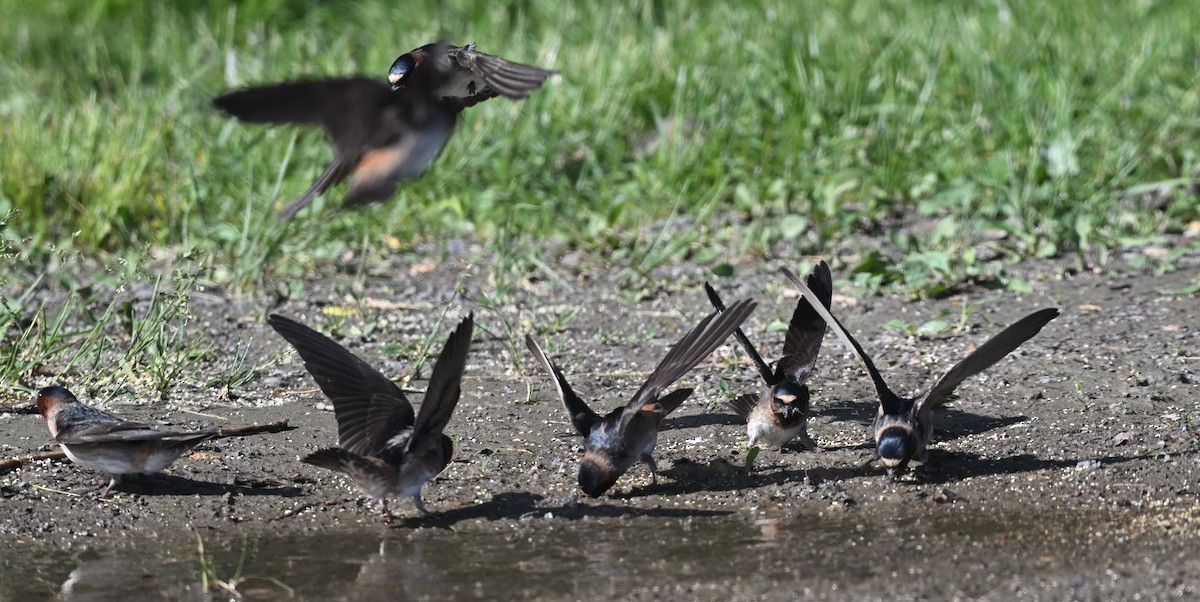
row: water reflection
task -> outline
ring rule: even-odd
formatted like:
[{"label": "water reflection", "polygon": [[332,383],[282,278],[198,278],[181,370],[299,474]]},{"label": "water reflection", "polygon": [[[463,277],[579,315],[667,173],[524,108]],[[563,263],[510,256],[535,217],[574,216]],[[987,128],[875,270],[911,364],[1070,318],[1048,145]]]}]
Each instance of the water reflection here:
[{"label": "water reflection", "polygon": [[[836,510],[820,515],[784,515],[747,520],[738,516],[689,516],[588,514],[584,509],[572,518],[546,518],[544,511],[517,518],[465,520],[450,527],[390,528],[380,525],[333,526],[339,532],[250,534],[215,532],[202,535],[211,575],[234,583],[246,600],[333,600],[337,601],[627,598],[631,596],[708,598],[730,592],[749,597],[777,594],[771,583],[802,583],[805,592],[846,593],[848,588],[871,592],[897,575],[941,574],[979,566],[971,551],[986,551],[989,562],[1072,545],[1075,527],[1060,517],[1000,517],[959,512],[926,512],[871,522],[853,512]],[[231,599],[230,592],[202,591],[200,555],[194,534],[179,534],[177,540],[114,538],[109,549],[82,547],[66,551],[0,548],[0,600],[128,601],[145,599],[186,601]],[[1049,524],[1065,537],[1049,541],[1045,536]]]},{"label": "water reflection", "polygon": [[177,602],[205,601],[209,599],[203,589],[195,566],[182,565],[176,562],[163,562],[150,557],[122,553],[117,555],[81,561],[70,573],[59,589],[58,599],[68,602],[94,602],[118,600],[159,600]]}]

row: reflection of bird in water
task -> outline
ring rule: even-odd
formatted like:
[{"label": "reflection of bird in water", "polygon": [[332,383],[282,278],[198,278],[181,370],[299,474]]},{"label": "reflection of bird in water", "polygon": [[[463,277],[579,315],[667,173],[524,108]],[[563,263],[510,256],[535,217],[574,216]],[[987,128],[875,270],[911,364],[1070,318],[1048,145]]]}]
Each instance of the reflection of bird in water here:
[{"label": "reflection of bird in water", "polygon": [[388,541],[386,537],[380,541],[378,553],[371,554],[361,566],[346,599],[353,602],[391,602],[399,600],[444,599],[452,585],[448,580],[440,578],[443,574],[435,567],[429,565],[425,559],[425,542],[420,540],[394,545],[392,552],[388,552]]},{"label": "reflection of bird in water", "polygon": [[59,600],[77,602],[127,600],[158,600],[182,602],[211,600],[200,584],[195,565],[190,563],[169,563],[153,558],[139,558],[126,555],[117,555],[82,561],[70,574],[60,587]]}]

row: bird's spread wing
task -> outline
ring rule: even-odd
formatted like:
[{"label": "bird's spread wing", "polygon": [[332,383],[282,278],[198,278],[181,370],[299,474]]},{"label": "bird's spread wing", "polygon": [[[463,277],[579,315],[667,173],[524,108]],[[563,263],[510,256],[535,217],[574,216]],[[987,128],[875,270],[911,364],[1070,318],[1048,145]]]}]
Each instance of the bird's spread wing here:
[{"label": "bird's spread wing", "polygon": [[[826,329],[826,322],[807,299],[802,296],[798,302],[790,321],[783,348],[783,355],[777,364],[776,375],[778,380],[788,377],[800,383],[805,382],[815,365]],[[832,296],[832,278],[828,265],[821,260],[812,270],[807,279],[807,285],[816,295],[826,309],[830,307]]]},{"label": "bird's spread wing", "polygon": [[1048,308],[1029,314],[991,338],[948,371],[933,387],[919,405],[918,411],[924,414],[946,402],[960,383],[967,378],[979,373],[996,363],[1039,332],[1047,323],[1059,315],[1058,308]]},{"label": "bird's spread wing", "polygon": [[[473,43],[463,47],[451,49],[449,55],[452,61],[482,77],[487,86],[499,94],[512,99],[522,99],[527,97],[529,92],[541,86],[546,79],[557,72],[530,65],[510,61],[500,57],[476,51]],[[470,103],[463,106],[470,106],[488,98],[478,96],[466,100]]]},{"label": "bird's spread wing", "polygon": [[450,336],[435,362],[425,396],[415,423],[413,436],[409,441],[410,448],[414,442],[430,435],[440,435],[448,422],[460,398],[461,381],[465,368],[473,331],[473,313],[464,319]]},{"label": "bird's spread wing", "polygon": [[[775,384],[775,378],[769,366],[763,359],[740,327],[734,330],[733,335],[743,348],[760,374],[761,378],[769,385]],[[725,311],[725,305],[716,291],[707,281],[704,285],[707,296],[714,308],[719,311]]]},{"label": "bird's spread wing", "polygon": [[248,87],[225,93],[213,99],[213,106],[229,115],[246,122],[273,124],[297,124],[323,127],[338,151],[339,157],[355,154],[364,142],[371,139],[376,117],[391,101],[392,91],[388,84],[365,77],[307,79]]},{"label": "bird's spread wing", "polygon": [[731,400],[726,400],[725,405],[742,419],[748,421],[752,411],[757,404],[759,399],[759,395],[753,394],[744,394]]},{"label": "bird's spread wing", "polygon": [[555,384],[558,395],[569,415],[574,428],[582,437],[588,437],[595,426],[601,421],[601,417],[584,402],[572,389],[561,371],[545,353],[531,335],[527,334],[526,339],[527,347],[551,377]]},{"label": "bird's spread wing", "polygon": [[626,407],[635,409],[655,402],[662,391],[668,387],[712,352],[744,321],[757,306],[755,302],[748,300],[743,300],[735,303],[724,311],[710,314],[688,333],[667,353],[634,396]]},{"label": "bird's spread wing", "polygon": [[[327,337],[298,322],[273,313],[268,319],[268,323],[295,348],[303,360],[306,368],[323,392],[333,403],[338,424],[339,446],[355,454],[368,454],[374,441],[385,434],[372,430],[368,425],[374,417],[387,416],[390,423],[412,426],[413,411],[400,389],[391,381],[364,361]],[[372,412],[373,404],[381,407]]]},{"label": "bird's spread wing", "polygon": [[844,327],[830,312],[825,306],[823,302],[807,285],[792,272],[786,268],[781,268],[782,272],[801,292],[804,297],[817,312],[839,339],[862,361],[868,372],[876,389],[884,413],[888,415],[901,415],[905,410],[905,400],[891,391],[884,380],[870,357],[856,340],[848,332]]}]

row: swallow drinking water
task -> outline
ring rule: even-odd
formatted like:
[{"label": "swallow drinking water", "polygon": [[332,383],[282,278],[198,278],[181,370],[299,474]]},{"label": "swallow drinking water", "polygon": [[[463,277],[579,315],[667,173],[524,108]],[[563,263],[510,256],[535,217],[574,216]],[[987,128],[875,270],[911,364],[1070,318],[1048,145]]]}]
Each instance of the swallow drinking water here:
[{"label": "swallow drinking water", "polygon": [[288,220],[320,194],[349,177],[350,182],[342,204],[347,207],[386,200],[394,193],[400,182],[417,178],[439,156],[455,127],[459,109],[442,102],[439,92],[451,79],[450,62],[445,45],[430,45],[422,64],[403,89],[395,90],[386,83],[365,77],[301,80],[246,88],[222,94],[212,101],[216,108],[242,121],[258,123],[322,126],[334,148],[334,159],[309,189],[280,212],[280,219]]},{"label": "swallow drinking water", "polygon": [[[449,74],[435,91],[445,104],[460,109],[473,106],[486,100],[500,95],[512,99],[524,99],[533,90],[541,86],[547,78],[557,72],[538,67],[509,61],[500,57],[476,51],[476,46],[473,42],[463,46],[450,46],[445,50],[449,61]],[[396,59],[389,70],[388,79],[396,91],[408,86],[411,78],[422,70],[431,54],[436,51],[436,45],[428,44],[404,54]]]},{"label": "swallow drinking water", "polygon": [[[755,365],[763,381],[763,386],[760,394],[744,394],[726,404],[747,423],[747,433],[752,447],[761,443],[778,447],[797,437],[806,449],[813,449],[817,446],[807,433],[807,419],[810,403],[810,392],[805,383],[814,367],[826,329],[826,323],[803,295],[798,302],[790,321],[783,345],[783,354],[772,371],[740,328],[734,331],[734,335]],[[828,265],[822,261],[813,268],[807,279],[809,287],[814,290],[826,308],[830,305],[832,295],[832,281]],[[725,309],[717,292],[706,282],[705,289],[710,301],[719,312]]]},{"label": "swallow drinking water", "polygon": [[122,419],[82,403],[66,388],[59,386],[42,388],[38,393],[37,409],[46,421],[51,436],[72,462],[81,466],[102,471],[109,475],[110,482],[100,495],[101,500],[108,495],[123,475],[160,472],[195,446],[219,435],[219,430],[185,431],[159,431],[146,424]]},{"label": "swallow drinking water", "polygon": [[725,311],[710,314],[680,340],[659,363],[629,403],[615,409],[603,417],[591,409],[572,389],[559,369],[530,335],[525,336],[527,346],[553,380],[559,396],[569,415],[575,430],[585,438],[585,453],[580,465],[578,480],[581,491],[588,496],[599,496],[609,489],[619,477],[637,462],[645,463],[651,471],[653,482],[656,482],[656,467],[652,454],[662,420],[692,393],[692,389],[678,389],[664,395],[663,391],[717,348],[757,306],[753,301],[744,300],[734,304]]},{"label": "swallow drinking water", "polygon": [[365,496],[380,500],[388,522],[394,518],[387,506],[388,497],[409,497],[423,514],[427,512],[421,497],[422,486],[449,465],[453,452],[453,442],[443,432],[459,400],[463,375],[473,330],[473,315],[467,316],[450,336],[434,364],[423,403],[417,416],[400,389],[388,378],[355,355],[323,335],[304,325],[279,315],[271,315],[267,322],[296,349],[322,392],[332,401],[338,426],[338,446],[317,451],[303,458],[302,462],[348,474]]},{"label": "swallow drinking water", "polygon": [[870,357],[861,346],[825,307],[818,307],[817,295],[794,274],[785,268],[783,272],[801,291],[838,337],[864,364],[875,386],[880,404],[872,427],[876,445],[876,455],[893,474],[903,472],[914,458],[924,461],[933,429],[931,412],[947,402],[958,385],[967,378],[983,371],[1002,359],[1026,341],[1034,336],[1050,321],[1060,315],[1057,308],[1042,309],[1026,316],[991,338],[945,373],[929,391],[912,398],[903,398],[889,388]]}]

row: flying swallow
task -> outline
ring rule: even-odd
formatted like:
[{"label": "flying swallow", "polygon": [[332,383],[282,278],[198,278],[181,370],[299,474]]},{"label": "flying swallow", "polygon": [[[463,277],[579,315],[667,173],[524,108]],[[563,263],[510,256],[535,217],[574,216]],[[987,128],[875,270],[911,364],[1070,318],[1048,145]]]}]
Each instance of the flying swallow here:
[{"label": "flying swallow", "polygon": [[280,219],[288,220],[320,194],[349,177],[349,184],[342,205],[348,207],[386,200],[393,194],[401,182],[417,178],[439,156],[453,131],[460,109],[442,102],[439,92],[450,80],[450,63],[444,45],[429,45],[420,70],[415,70],[405,87],[398,90],[381,81],[363,77],[301,80],[246,88],[222,94],[212,101],[216,108],[241,121],[274,124],[297,124],[323,127],[334,148],[334,159],[307,191],[287,205],[280,213]]},{"label": "flying swallow", "polygon": [[68,458],[74,463],[87,468],[103,471],[109,475],[110,482],[100,495],[101,500],[108,495],[123,475],[160,472],[181,456],[200,443],[218,436],[219,430],[185,431],[168,432],[157,430],[146,424],[122,419],[82,403],[66,387],[52,386],[38,391],[37,408],[47,423],[51,437],[60,445]]},{"label": "flying swallow", "polygon": [[450,464],[454,444],[443,432],[459,400],[463,375],[473,330],[473,314],[465,318],[450,336],[434,364],[420,412],[414,418],[414,409],[402,392],[392,381],[357,356],[318,332],[293,320],[272,314],[267,322],[296,349],[322,392],[332,401],[338,426],[338,446],[319,450],[303,458],[303,462],[347,474],[366,496],[380,500],[386,518],[389,522],[394,518],[386,503],[389,497],[411,497],[421,513],[428,513],[421,498],[422,486]]},{"label": "flying swallow", "polygon": [[[734,331],[734,335],[755,365],[763,381],[763,386],[759,394],[744,394],[726,403],[728,407],[747,422],[747,433],[752,447],[761,443],[778,447],[797,437],[806,449],[815,449],[816,445],[807,432],[807,419],[810,403],[810,392],[805,382],[813,370],[826,329],[825,322],[806,298],[801,297],[790,320],[783,347],[783,354],[773,372],[740,328]],[[832,280],[828,265],[822,261],[814,267],[807,279],[809,287],[815,291],[825,307],[829,306],[832,296]],[[718,311],[725,311],[724,306],[717,292],[706,282],[705,289],[710,301]]]},{"label": "flying swallow", "polygon": [[[518,100],[526,98],[531,91],[540,87],[548,77],[558,72],[507,60],[500,57],[476,51],[476,46],[473,42],[463,46],[450,46],[446,50],[450,65],[449,75],[435,92],[445,104],[460,109],[473,106],[488,99],[500,96]],[[407,87],[413,74],[420,72],[431,53],[436,50],[435,44],[428,44],[404,54],[396,59],[389,70],[388,80],[396,91]]]},{"label": "flying swallow", "polygon": [[[1058,308],[1048,308],[1031,313],[994,336],[952,367],[926,392],[911,398],[901,397],[889,388],[870,357],[861,346],[836,318],[825,307],[816,307],[817,311],[838,337],[864,364],[874,384],[880,403],[872,428],[876,445],[876,455],[893,474],[902,473],[913,458],[924,461],[933,429],[931,412],[946,403],[958,385],[966,379],[987,369],[1034,336],[1048,323],[1059,315]],[[784,268],[783,272],[800,290],[805,298],[816,306],[817,295],[791,271]]]},{"label": "flying swallow", "polygon": [[554,381],[558,395],[569,415],[574,428],[585,440],[585,452],[580,465],[578,480],[581,491],[588,496],[600,496],[614,484],[616,480],[638,461],[647,465],[656,484],[656,467],[652,454],[662,420],[692,393],[692,389],[678,389],[663,395],[665,390],[719,346],[757,306],[754,302],[744,299],[724,311],[710,314],[680,340],[659,363],[629,403],[619,407],[602,417],[590,408],[572,389],[559,369],[530,335],[526,336],[526,345]]}]

